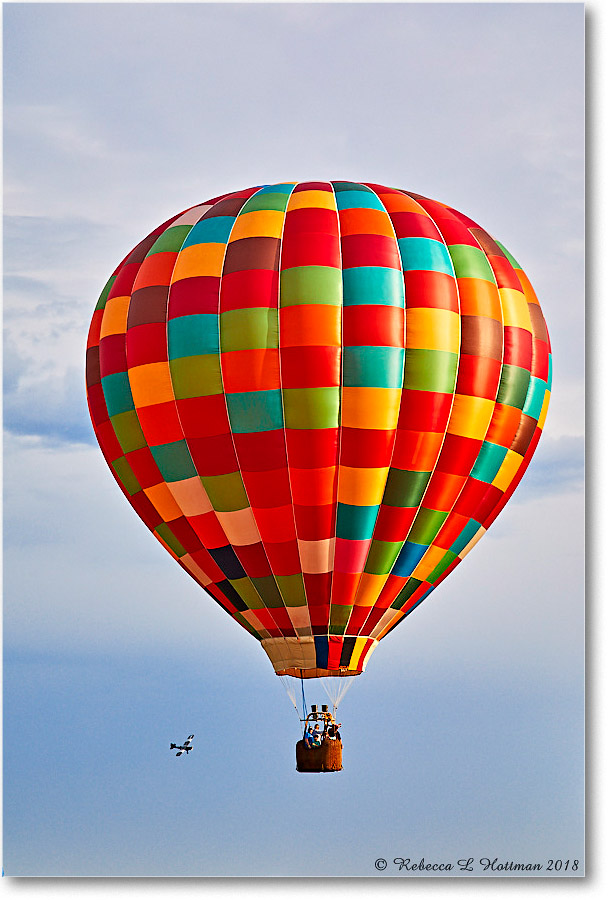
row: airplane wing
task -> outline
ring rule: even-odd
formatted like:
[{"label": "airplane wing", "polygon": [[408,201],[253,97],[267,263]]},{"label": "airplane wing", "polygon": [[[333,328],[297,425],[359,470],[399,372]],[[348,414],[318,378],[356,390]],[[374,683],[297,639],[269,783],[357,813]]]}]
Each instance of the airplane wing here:
[{"label": "airplane wing", "polygon": [[182,751],[181,750],[176,753],[176,757],[178,757],[182,755]]},{"label": "airplane wing", "polygon": [[184,742],[184,747],[189,747],[194,737],[194,735],[192,734],[188,736],[188,737]]}]

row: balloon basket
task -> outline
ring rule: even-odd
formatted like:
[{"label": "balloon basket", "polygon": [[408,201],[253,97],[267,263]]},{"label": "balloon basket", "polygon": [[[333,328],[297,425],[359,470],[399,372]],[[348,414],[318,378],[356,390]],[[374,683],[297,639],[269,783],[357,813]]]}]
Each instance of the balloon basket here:
[{"label": "balloon basket", "polygon": [[327,739],[318,747],[306,747],[304,740],[299,740],[296,745],[296,771],[301,772],[334,772],[342,770],[342,742],[338,739]]}]

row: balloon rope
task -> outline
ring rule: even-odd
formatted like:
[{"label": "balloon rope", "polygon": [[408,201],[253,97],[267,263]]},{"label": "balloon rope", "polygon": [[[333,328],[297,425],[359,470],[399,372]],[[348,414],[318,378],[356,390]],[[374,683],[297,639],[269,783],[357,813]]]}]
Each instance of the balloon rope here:
[{"label": "balloon rope", "polygon": [[305,724],[307,715],[306,708],[306,704],[304,690],[304,682],[302,673],[301,669],[301,688],[302,692],[303,712],[304,717],[303,730],[303,736],[305,731]]},{"label": "balloon rope", "polygon": [[282,676],[281,681],[293,705],[298,717],[298,720],[300,720],[300,715],[297,706],[295,688],[293,691],[288,683],[287,679],[292,676]]}]

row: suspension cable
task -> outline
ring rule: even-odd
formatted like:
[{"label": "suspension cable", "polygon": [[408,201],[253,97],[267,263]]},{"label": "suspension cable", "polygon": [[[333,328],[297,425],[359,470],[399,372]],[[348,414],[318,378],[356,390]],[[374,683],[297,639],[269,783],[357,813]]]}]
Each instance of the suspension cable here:
[{"label": "suspension cable", "polygon": [[301,685],[302,694],[303,714],[304,718],[303,727],[303,734],[304,736],[307,715],[307,711],[305,698],[304,687],[304,681],[302,672],[302,668],[300,671]]}]

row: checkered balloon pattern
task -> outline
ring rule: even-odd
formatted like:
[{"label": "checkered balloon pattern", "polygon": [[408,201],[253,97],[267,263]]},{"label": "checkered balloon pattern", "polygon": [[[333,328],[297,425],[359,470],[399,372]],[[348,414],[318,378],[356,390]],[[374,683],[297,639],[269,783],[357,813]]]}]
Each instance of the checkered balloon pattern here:
[{"label": "checkered balloon pattern", "polygon": [[543,314],[527,276],[509,252],[471,219],[448,206],[404,190],[349,182],[290,182],[248,188],[197,205],[167,221],[137,245],[110,277],[93,314],[87,348],[87,393],[92,422],[104,456],[118,484],[138,515],[174,558],[220,606],[263,645],[277,673],[307,677],[360,673],[378,643],[439,585],[484,534],[514,492],[536,448],[547,413],[551,381],[550,345]]}]

